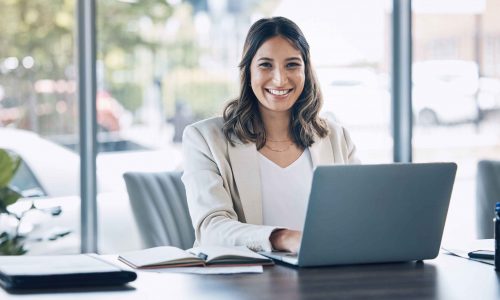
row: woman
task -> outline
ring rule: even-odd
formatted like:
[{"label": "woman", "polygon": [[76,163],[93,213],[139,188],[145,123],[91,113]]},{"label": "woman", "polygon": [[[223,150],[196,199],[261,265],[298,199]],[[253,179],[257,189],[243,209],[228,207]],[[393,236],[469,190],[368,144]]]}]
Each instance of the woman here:
[{"label": "woman", "polygon": [[322,97],[310,60],[309,46],[304,36],[296,24],[282,16],[258,20],[250,29],[245,42],[242,61],[239,66],[241,78],[239,97],[226,105],[222,118],[213,118],[190,125],[184,130],[183,147],[185,158],[185,170],[182,178],[186,189],[189,208],[196,236],[195,245],[246,246],[256,251],[280,250],[297,252],[300,244],[302,226],[304,222],[313,169],[315,165],[357,163],[354,146],[344,128],[334,123],[319,118],[318,114],[322,104]]}]

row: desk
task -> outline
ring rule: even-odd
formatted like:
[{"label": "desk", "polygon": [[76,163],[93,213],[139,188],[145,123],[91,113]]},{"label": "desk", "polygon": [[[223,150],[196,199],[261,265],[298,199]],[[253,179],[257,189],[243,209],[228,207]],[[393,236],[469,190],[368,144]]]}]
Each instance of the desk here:
[{"label": "desk", "polygon": [[500,299],[500,274],[494,271],[493,266],[443,254],[440,254],[439,258],[421,263],[405,263],[296,269],[280,265],[265,268],[263,274],[204,275],[138,272],[138,279],[129,285],[135,289],[123,291],[90,291],[74,293],[64,292],[31,295],[10,295],[0,288],[0,299],[10,300],[15,299],[49,299],[53,300],[64,299],[118,299],[122,300],[133,299],[145,300],[154,299],[212,299],[216,300],[235,299],[285,299],[289,300],[300,299],[391,299]]}]

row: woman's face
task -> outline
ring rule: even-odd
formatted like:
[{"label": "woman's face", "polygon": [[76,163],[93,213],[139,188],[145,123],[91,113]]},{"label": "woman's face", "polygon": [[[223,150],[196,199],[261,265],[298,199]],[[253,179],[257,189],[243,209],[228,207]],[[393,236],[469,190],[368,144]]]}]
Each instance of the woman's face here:
[{"label": "woman's face", "polygon": [[256,53],[252,60],[250,68],[251,85],[252,89],[258,100],[261,113],[280,112],[286,112],[288,113],[301,94],[304,88],[305,76],[305,67],[301,52],[297,49],[289,42],[281,36],[276,36],[263,43]]}]

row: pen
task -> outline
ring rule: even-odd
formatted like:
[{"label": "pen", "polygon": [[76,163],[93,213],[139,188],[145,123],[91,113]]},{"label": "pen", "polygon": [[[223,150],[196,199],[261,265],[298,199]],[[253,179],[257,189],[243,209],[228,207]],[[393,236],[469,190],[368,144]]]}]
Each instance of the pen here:
[{"label": "pen", "polygon": [[478,259],[486,259],[493,260],[494,258],[494,251],[482,250],[477,250],[468,253],[469,258]]},{"label": "pen", "polygon": [[205,261],[208,257],[208,255],[202,252],[200,252],[197,256],[201,259]]}]

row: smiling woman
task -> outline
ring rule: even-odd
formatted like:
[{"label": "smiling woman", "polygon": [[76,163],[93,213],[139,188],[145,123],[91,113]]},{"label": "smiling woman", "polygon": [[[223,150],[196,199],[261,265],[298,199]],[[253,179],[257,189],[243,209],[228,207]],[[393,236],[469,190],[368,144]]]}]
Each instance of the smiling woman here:
[{"label": "smiling woman", "polygon": [[292,122],[281,129],[282,132],[272,134],[291,135],[286,140],[293,139],[295,143],[303,148],[310,146],[313,140],[312,136],[314,132],[320,137],[325,137],[327,133],[327,125],[317,116],[323,101],[317,80],[310,61],[309,45],[299,27],[291,21],[282,17],[259,20],[250,29],[244,47],[242,60],[239,65],[241,78],[240,85],[240,96],[228,104],[224,111],[225,124],[223,130],[227,139],[231,142],[231,134],[235,134],[244,142],[255,142],[258,149],[262,149],[268,140],[284,140],[270,135],[269,129],[264,128],[266,122],[253,119],[276,116],[276,114],[262,114],[262,110],[272,111],[271,107],[275,105],[281,106],[282,114],[277,114]]},{"label": "smiling woman", "polygon": [[223,118],[212,118],[188,126],[184,132],[183,143],[185,162],[183,178],[196,238],[195,245],[212,245],[245,246],[255,250],[282,250],[298,252],[313,168],[317,165],[356,163],[355,148],[346,130],[338,124],[319,117],[322,97],[310,60],[309,46],[303,34],[296,24],[282,16],[259,20],[251,26],[245,41],[242,59],[240,63],[240,95],[225,107]]},{"label": "smiling woman", "polygon": [[284,112],[288,114],[290,109],[299,97],[303,90],[305,78],[303,63],[300,51],[284,38],[278,36],[268,40],[259,48],[251,64],[251,83],[252,89],[259,102],[259,109],[261,113]]},{"label": "smiling woman", "polygon": [[251,83],[252,89],[258,101],[258,108],[260,115],[263,120],[264,127],[268,124],[273,124],[277,120],[282,119],[286,121],[283,123],[282,132],[275,131],[272,125],[267,128],[266,144],[260,150],[263,155],[280,166],[284,168],[299,158],[303,151],[297,144],[293,143],[288,133],[288,121],[291,115],[290,110],[296,102],[303,91],[305,78],[303,63],[300,51],[296,48],[287,40],[278,35],[264,42],[255,55],[250,67],[251,71]]}]

